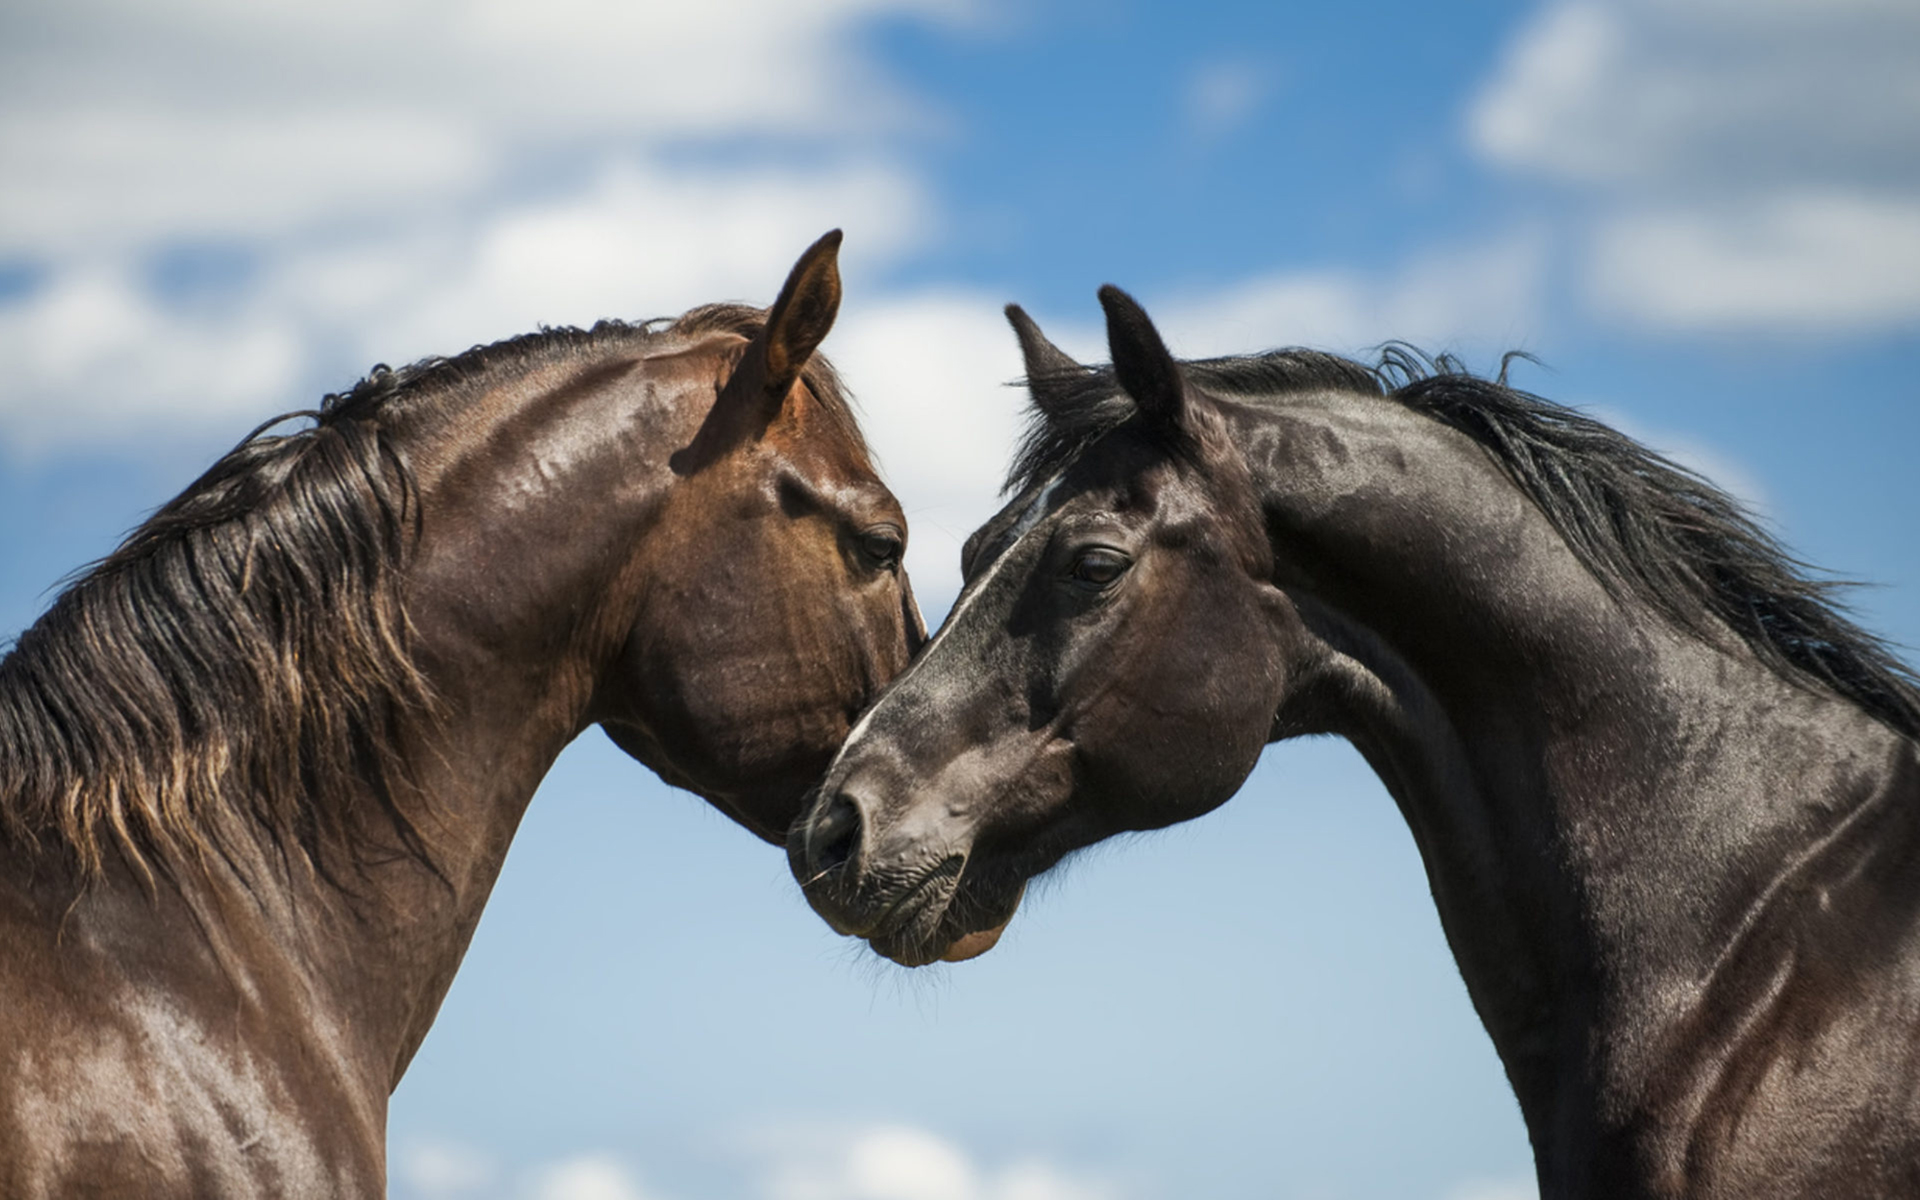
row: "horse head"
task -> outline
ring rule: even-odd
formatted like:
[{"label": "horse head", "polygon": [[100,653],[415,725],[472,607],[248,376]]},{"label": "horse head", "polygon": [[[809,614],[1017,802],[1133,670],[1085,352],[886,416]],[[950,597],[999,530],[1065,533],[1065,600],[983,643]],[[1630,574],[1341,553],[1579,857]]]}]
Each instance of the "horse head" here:
[{"label": "horse head", "polygon": [[790,840],[791,864],[816,909],[841,932],[868,938],[878,951],[909,965],[986,950],[1014,911],[1026,880],[1074,850],[1118,832],[1158,828],[1211,811],[1236,791],[1266,745],[1291,669],[1285,653],[1293,610],[1271,581],[1272,561],[1254,488],[1209,399],[1190,384],[1140,307],[1111,286],[1102,291],[1113,364],[1110,374],[1082,367],[1053,346],[1017,306],[1007,312],[1023,347],[1035,411],[1033,427],[1009,487],[1015,498],[965,543],[963,592],[936,638],[858,726]]},{"label": "horse head", "polygon": [[768,841],[782,841],[807,788],[816,780],[858,715],[926,636],[902,564],[907,528],[900,504],[879,478],[830,368],[815,352],[834,322],[840,298],[835,230],[801,256],[760,328],[694,344],[688,366],[713,389],[696,433],[669,458],[673,477],[628,570],[639,580],[615,661],[600,683],[592,715],[621,747],[673,783],[697,792]]}]

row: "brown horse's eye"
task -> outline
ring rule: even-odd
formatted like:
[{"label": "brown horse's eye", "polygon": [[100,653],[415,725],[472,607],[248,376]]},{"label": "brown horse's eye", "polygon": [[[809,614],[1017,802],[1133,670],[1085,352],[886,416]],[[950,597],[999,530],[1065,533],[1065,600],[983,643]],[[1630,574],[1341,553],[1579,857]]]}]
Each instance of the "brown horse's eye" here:
[{"label": "brown horse's eye", "polygon": [[862,554],[875,569],[892,570],[898,566],[904,547],[900,534],[890,526],[880,526],[859,535],[858,543]]},{"label": "brown horse's eye", "polygon": [[1069,573],[1071,578],[1077,585],[1090,590],[1103,590],[1119,579],[1131,565],[1131,559],[1122,552],[1104,547],[1095,547],[1084,551],[1076,558]]}]

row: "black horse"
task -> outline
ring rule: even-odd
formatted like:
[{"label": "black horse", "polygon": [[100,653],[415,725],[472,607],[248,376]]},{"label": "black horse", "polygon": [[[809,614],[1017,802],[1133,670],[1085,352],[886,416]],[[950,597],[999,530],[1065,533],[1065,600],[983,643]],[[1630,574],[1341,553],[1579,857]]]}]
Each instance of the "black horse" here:
[{"label": "black horse", "polygon": [[1416,838],[1450,945],[1521,1103],[1544,1197],[1920,1196],[1920,688],[1881,643],[1845,620],[1821,584],[1711,485],[1589,418],[1505,386],[1393,351],[1376,370],[1305,350],[1179,364],[1129,297],[1103,289],[1113,367],[1089,370],[1063,356],[1014,308],[1037,414],[1011,479],[1016,498],[966,544],[964,593],[934,642],[857,726],[789,844],[794,868],[815,907],[834,926],[908,965],[980,952],[1011,916],[1025,880],[1096,839],[1200,816],[1233,795],[1268,741],[1318,732],[1347,736],[1386,783]]},{"label": "black horse", "polygon": [[801,256],[772,310],[709,304],[670,322],[548,331],[374,376],[327,402],[307,429],[247,439],[72,586],[0,662],[0,1197],[382,1196],[387,1102],[446,994],[530,796],[564,745],[594,723],[637,759],[777,844],[855,718],[923,637],[900,562],[906,522],[874,470],[845,395],[817,350],[840,301],[836,231]]}]

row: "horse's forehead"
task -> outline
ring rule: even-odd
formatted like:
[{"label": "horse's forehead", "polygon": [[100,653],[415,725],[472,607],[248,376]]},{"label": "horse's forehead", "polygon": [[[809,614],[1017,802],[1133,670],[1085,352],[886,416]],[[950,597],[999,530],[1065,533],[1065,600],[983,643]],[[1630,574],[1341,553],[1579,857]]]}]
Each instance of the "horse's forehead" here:
[{"label": "horse's forehead", "polygon": [[1056,476],[1036,495],[1034,504],[1018,519],[1022,529],[1031,529],[1043,524],[1051,525],[1096,513],[1153,517],[1203,507],[1206,503],[1204,488],[1193,487],[1175,462],[1158,458],[1143,465],[1137,462],[1075,462]]},{"label": "horse's forehead", "polygon": [[970,537],[963,566],[970,576],[978,574],[982,568],[1000,560],[1029,533],[1059,509],[1066,499],[1063,472],[1038,485],[1024,490]]},{"label": "horse's forehead", "polygon": [[780,416],[772,423],[758,443],[758,458],[767,470],[797,474],[811,488],[847,506],[859,507],[876,503],[898,508],[897,499],[881,478],[863,442],[847,423],[852,419],[835,413],[801,380]]},{"label": "horse's forehead", "polygon": [[1003,537],[1010,542],[1016,541],[1062,507],[1066,498],[1063,474],[1058,474],[1044,484],[1009,526]]},{"label": "horse's forehead", "polygon": [[1131,442],[1103,439],[1043,482],[1028,486],[970,538],[963,565],[970,579],[1001,559],[1036,530],[1050,530],[1063,522],[1097,513],[1144,515],[1153,520],[1181,522],[1210,519],[1218,513],[1205,478],[1165,453],[1149,451]]}]

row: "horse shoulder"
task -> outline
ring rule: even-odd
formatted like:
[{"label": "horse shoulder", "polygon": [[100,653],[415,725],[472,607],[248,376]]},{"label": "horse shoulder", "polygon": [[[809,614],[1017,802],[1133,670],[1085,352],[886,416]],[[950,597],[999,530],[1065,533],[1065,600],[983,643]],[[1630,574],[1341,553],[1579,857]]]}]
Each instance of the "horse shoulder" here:
[{"label": "horse shoulder", "polygon": [[0,1195],[23,1200],[90,1194],[154,1197],[373,1196],[382,1194],[381,1113],[354,1120],[355,1107],[300,1038],[303,1015],[265,1012],[230,986],[211,985],[206,955],[168,931],[156,907],[137,901],[53,905],[9,875],[0,882],[0,1154]]},{"label": "horse shoulder", "polygon": [[1876,736],[1849,775],[1850,815],[1792,869],[1762,930],[1752,941],[1739,993],[1717,997],[1724,1052],[1702,1056],[1706,1070],[1695,1075],[1698,1107],[1686,1126],[1685,1150],[1671,1160],[1699,1194],[1751,1197],[1807,1194],[1920,1195],[1920,745],[1901,737],[1890,746]]}]

